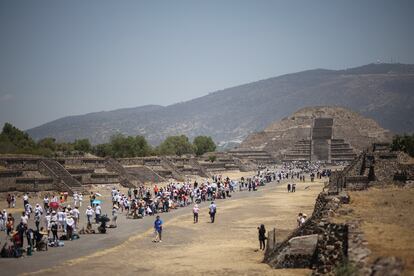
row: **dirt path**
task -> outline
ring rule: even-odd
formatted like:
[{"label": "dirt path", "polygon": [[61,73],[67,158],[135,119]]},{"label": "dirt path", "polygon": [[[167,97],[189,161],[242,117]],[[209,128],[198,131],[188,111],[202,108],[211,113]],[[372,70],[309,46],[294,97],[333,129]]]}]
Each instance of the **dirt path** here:
[{"label": "dirt path", "polygon": [[308,275],[310,270],[274,270],[262,263],[263,253],[258,251],[257,226],[263,223],[269,230],[275,227],[277,231],[277,239],[281,241],[296,225],[296,216],[298,212],[312,213],[315,199],[322,188],[322,182],[297,184],[297,192],[287,194],[284,183],[276,187],[274,183],[257,192],[252,192],[248,196],[233,200],[217,201],[218,206],[217,221],[213,224],[208,222],[207,206],[200,209],[200,221],[197,225],[192,222],[191,210],[165,221],[163,243],[155,244],[151,242],[153,234],[152,229],[131,237],[126,241],[116,246],[98,251],[89,255],[67,261],[60,265],[44,270],[40,270],[35,274],[49,274],[53,271],[59,271],[60,275],[92,274],[96,275],[106,273],[127,275],[131,274],[148,275],[291,275]]}]

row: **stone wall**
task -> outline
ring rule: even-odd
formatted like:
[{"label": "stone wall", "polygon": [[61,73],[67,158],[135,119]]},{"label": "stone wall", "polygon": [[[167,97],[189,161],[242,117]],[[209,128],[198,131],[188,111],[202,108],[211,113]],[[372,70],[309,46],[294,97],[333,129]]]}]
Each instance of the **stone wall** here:
[{"label": "stone wall", "polygon": [[101,158],[95,158],[75,157],[68,157],[66,158],[59,158],[55,160],[59,162],[59,163],[66,167],[74,167],[93,168],[104,168],[105,166],[105,159]]},{"label": "stone wall", "polygon": [[52,178],[3,178],[0,187],[0,192],[9,192],[13,191],[24,192],[34,192],[45,191],[56,190],[56,187]]},{"label": "stone wall", "polygon": [[[304,224],[293,232],[290,236],[271,251],[266,252],[264,261],[275,268],[309,268],[313,269],[315,275],[330,273],[336,267],[347,258],[348,240],[348,229],[347,225],[333,223],[329,221],[330,215],[338,209],[341,204],[349,202],[349,197],[345,194],[341,194],[336,196],[332,196],[327,193],[321,193],[316,200],[313,214]],[[314,252],[310,255],[309,246],[302,247],[303,251],[298,248],[292,251],[292,242],[299,237],[309,239],[313,234],[318,236]]]},{"label": "stone wall", "polygon": [[[276,268],[313,268],[313,275],[333,274],[335,268],[344,264],[346,260],[356,267],[361,275],[400,275],[403,270],[403,265],[401,259],[390,257],[381,257],[376,259],[373,264],[369,262],[370,252],[360,226],[360,221],[352,221],[344,224],[332,222],[331,217],[337,213],[346,215],[349,209],[345,208],[339,209],[340,205],[350,203],[346,190],[364,190],[370,186],[392,181],[397,177],[402,177],[399,181],[408,182],[414,175],[414,166],[410,164],[400,164],[399,154],[381,151],[379,152],[364,152],[360,155],[347,167],[342,171],[334,172],[331,176],[328,184],[316,200],[313,214],[302,226],[294,231],[286,240],[275,246],[267,247],[271,248],[266,252],[264,261]],[[312,240],[313,235],[318,236],[314,251],[310,254],[313,247]]]},{"label": "stone wall", "polygon": [[42,159],[43,158],[31,157],[7,157],[1,156],[0,159],[0,165],[6,168],[6,169],[15,170],[25,170],[30,171],[37,170],[38,165],[38,161]]}]

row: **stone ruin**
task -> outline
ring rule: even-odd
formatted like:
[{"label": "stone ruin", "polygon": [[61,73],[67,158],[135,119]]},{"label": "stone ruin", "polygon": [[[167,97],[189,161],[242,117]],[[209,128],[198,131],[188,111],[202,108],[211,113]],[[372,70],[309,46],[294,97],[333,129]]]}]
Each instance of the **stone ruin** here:
[{"label": "stone ruin", "polygon": [[406,163],[407,156],[400,152],[391,152],[387,143],[377,143],[362,153],[343,170],[332,174],[324,189],[317,198],[312,216],[300,227],[293,231],[286,239],[279,243],[276,242],[275,230],[269,231],[267,250],[263,261],[275,268],[309,268],[313,270],[313,275],[334,274],[334,270],[348,260],[357,267],[361,275],[400,275],[403,270],[402,262],[398,258],[388,257],[380,257],[372,265],[368,261],[371,251],[367,248],[363,233],[358,222],[340,223],[332,222],[331,218],[337,212],[345,211],[338,208],[342,205],[349,203],[350,199],[347,193],[348,190],[364,190],[371,186],[392,184],[405,185],[414,180],[414,165]]},{"label": "stone ruin", "polygon": [[333,106],[318,106],[302,108],[291,115],[273,123],[260,132],[250,134],[241,144],[239,148],[255,151],[267,152],[273,159],[279,162],[286,161],[308,161],[321,160],[326,162],[339,163],[352,161],[354,157],[372,144],[372,143],[391,142],[393,136],[391,132],[383,128],[374,121],[346,108]]},{"label": "stone ruin", "polygon": [[253,164],[261,166],[272,164],[271,165],[276,163],[276,159],[268,152],[263,150],[258,150],[250,148],[237,148],[239,149],[230,150],[229,153],[231,155],[235,158],[239,159],[240,161],[248,166],[252,164]]},{"label": "stone ruin", "polygon": [[309,135],[309,139],[303,139],[296,141],[292,147],[284,154],[283,161],[288,162],[293,161],[297,161],[301,162],[306,161],[321,161],[331,163],[350,162],[357,156],[350,144],[345,142],[344,139],[333,138],[333,130],[334,118],[315,118]]},{"label": "stone ruin", "polygon": [[[225,152],[207,153],[202,157],[186,156],[157,156],[113,159],[115,158],[83,157],[71,157],[50,159],[37,156],[7,155],[0,155],[0,166],[5,168],[0,170],[0,192],[18,191],[23,192],[33,192],[54,190],[65,191],[71,193],[83,191],[85,187],[95,184],[120,184],[126,187],[135,187],[148,183],[156,183],[170,180],[185,181],[187,176],[197,176],[210,178],[213,174],[231,170],[254,170],[258,167],[253,163],[246,163],[231,154]],[[212,155],[216,155],[216,159],[213,163],[208,158]]]},{"label": "stone ruin", "polygon": [[338,172],[333,172],[329,180],[330,190],[337,192],[343,190],[364,190],[371,186],[382,186],[392,184],[402,185],[414,181],[414,165],[407,163],[408,157],[404,152],[391,152],[389,143],[374,143],[373,145],[353,160],[351,164],[342,171]]}]

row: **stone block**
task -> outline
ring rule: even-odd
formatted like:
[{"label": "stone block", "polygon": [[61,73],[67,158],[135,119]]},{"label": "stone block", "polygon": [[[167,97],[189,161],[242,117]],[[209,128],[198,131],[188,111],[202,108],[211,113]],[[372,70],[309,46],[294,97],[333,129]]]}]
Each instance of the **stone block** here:
[{"label": "stone block", "polygon": [[[288,243],[284,249],[279,253],[276,259],[276,267],[287,267],[284,263],[286,258],[289,256],[301,256],[306,259],[311,258],[315,252],[318,241],[318,237],[317,233],[312,235],[300,236],[292,238],[288,241]],[[307,260],[303,260],[303,263],[308,263]]]}]

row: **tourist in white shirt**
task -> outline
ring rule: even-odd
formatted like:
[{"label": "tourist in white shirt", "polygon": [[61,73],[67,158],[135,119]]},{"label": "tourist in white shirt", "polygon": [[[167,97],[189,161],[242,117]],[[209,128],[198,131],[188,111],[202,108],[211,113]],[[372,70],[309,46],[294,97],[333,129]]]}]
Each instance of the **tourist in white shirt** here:
[{"label": "tourist in white shirt", "polygon": [[47,211],[45,218],[45,224],[47,229],[48,237],[51,229],[51,217],[52,217],[50,213],[48,212]]},{"label": "tourist in white shirt", "polygon": [[91,220],[95,212],[94,211],[91,207],[92,206],[88,206],[85,213],[86,215],[88,224],[91,224]]},{"label": "tourist in white shirt", "polygon": [[75,225],[74,226],[76,230],[79,223],[80,215],[80,213],[78,207],[76,206],[71,212],[71,216],[72,216],[75,222]]},{"label": "tourist in white shirt", "polygon": [[60,209],[57,213],[57,220],[58,224],[62,230],[63,229],[64,229],[65,213],[61,210]]},{"label": "tourist in white shirt", "polygon": [[28,217],[29,219],[30,217],[31,212],[32,214],[32,207],[28,202],[25,206],[25,212]]},{"label": "tourist in white shirt", "polygon": [[67,216],[66,221],[66,228],[67,238],[68,240],[72,240],[72,236],[75,223],[75,222],[71,215]]},{"label": "tourist in white shirt", "polygon": [[36,204],[35,211],[34,210],[35,218],[35,223],[37,231],[39,231],[40,227],[39,227],[41,219],[42,213],[43,215],[43,210],[41,206],[38,204]]},{"label": "tourist in white shirt", "polygon": [[27,216],[26,212],[22,212],[21,221],[24,225],[27,225],[29,217]]},{"label": "tourist in white shirt", "polygon": [[81,192],[78,197],[79,197],[79,207],[82,207],[83,196]]},{"label": "tourist in white shirt", "polygon": [[199,208],[197,204],[195,204],[193,208],[193,217],[194,223],[198,223]]},{"label": "tourist in white shirt", "polygon": [[77,192],[75,192],[73,196],[74,201],[74,205],[75,207],[78,206],[79,196]]},{"label": "tourist in white shirt", "polygon": [[44,209],[47,210],[49,207],[49,197],[46,195],[43,200],[44,205]]}]

